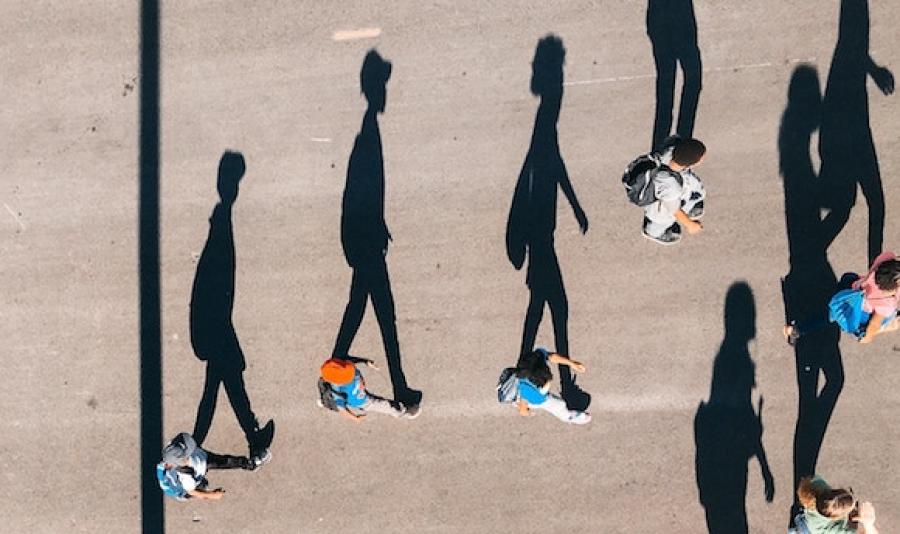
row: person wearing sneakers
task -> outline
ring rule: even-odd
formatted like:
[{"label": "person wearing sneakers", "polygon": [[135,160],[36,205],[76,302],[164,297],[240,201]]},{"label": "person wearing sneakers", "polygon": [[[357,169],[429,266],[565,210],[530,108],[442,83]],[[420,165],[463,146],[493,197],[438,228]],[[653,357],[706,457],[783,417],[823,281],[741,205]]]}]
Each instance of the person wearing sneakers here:
[{"label": "person wearing sneakers", "polygon": [[[372,369],[379,370],[372,360],[349,356],[345,358],[332,358],[324,362],[320,369],[321,378],[327,388],[326,393],[330,397],[326,400],[329,408],[333,409],[345,417],[359,423],[363,421],[368,412],[374,412],[412,419],[418,416],[420,412],[420,405],[405,406],[399,402],[385,399],[368,391],[362,373],[356,368],[356,364],[364,364]],[[319,406],[325,406],[320,398]]]},{"label": "person wearing sneakers", "polygon": [[660,244],[671,245],[680,241],[682,225],[690,234],[697,234],[703,229],[699,219],[703,216],[704,208],[705,190],[702,183],[692,169],[703,161],[706,151],[705,144],[693,138],[684,139],[672,135],[663,144],[657,156],[661,165],[653,178],[654,193],[656,201],[644,207],[643,236]]},{"label": "person wearing sneakers", "polygon": [[190,434],[183,432],[178,435],[164,448],[162,461],[157,464],[157,478],[164,495],[182,501],[192,498],[207,500],[219,500],[224,494],[223,488],[209,489],[206,474],[209,469],[237,469],[254,470],[259,466],[249,458],[242,456],[219,455],[200,448]]},{"label": "person wearing sneakers", "polygon": [[540,348],[522,355],[516,367],[516,374],[519,379],[517,404],[520,416],[534,415],[531,409],[538,409],[548,412],[562,421],[573,424],[585,424],[591,422],[591,417],[589,413],[569,409],[561,397],[549,391],[552,375],[549,364],[553,363],[567,366],[576,372],[582,373],[586,370],[583,364],[556,353],[551,353],[545,349]]}]

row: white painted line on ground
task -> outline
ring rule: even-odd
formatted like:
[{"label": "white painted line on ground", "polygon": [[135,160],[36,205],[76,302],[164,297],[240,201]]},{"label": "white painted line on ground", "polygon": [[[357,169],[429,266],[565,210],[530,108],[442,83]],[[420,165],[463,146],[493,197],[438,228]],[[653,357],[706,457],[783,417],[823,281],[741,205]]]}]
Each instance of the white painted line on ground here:
[{"label": "white painted line on ground", "polygon": [[[564,82],[564,86],[593,85],[655,78],[657,74],[642,74],[630,76],[621,76],[593,79]],[[722,67],[717,67],[704,69],[703,72],[720,72],[767,68],[777,65],[771,62],[760,62],[762,63],[745,64]],[[817,58],[800,58],[788,60],[788,64],[796,64],[806,62],[814,62]]]},{"label": "white painted line on ground", "polygon": [[26,227],[18,215],[8,204],[4,203],[4,206],[19,226],[22,231],[26,231]]},{"label": "white painted line on ground", "polygon": [[313,138],[310,138],[310,141],[314,142],[323,143],[329,143],[333,140],[330,138],[311,137]]},{"label": "white painted line on ground", "polygon": [[338,30],[333,33],[332,38],[335,41],[345,41],[372,38],[378,37],[381,33],[381,28],[359,28],[361,29],[345,30]]}]

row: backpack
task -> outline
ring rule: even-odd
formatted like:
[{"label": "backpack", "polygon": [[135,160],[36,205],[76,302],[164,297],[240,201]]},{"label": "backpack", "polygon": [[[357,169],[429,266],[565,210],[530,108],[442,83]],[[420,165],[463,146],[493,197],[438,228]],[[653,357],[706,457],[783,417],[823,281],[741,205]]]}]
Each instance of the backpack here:
[{"label": "backpack", "polygon": [[638,157],[627,166],[622,178],[622,182],[625,189],[628,200],[639,207],[644,207],[657,201],[655,193],[654,178],[663,168],[677,179],[678,183],[683,185],[683,180],[680,173],[672,171],[662,163],[661,156],[674,146],[681,138],[675,134],[664,140],[658,150]]},{"label": "backpack", "polygon": [[319,378],[317,383],[320,401],[323,407],[333,411],[338,411],[337,403],[335,401],[336,396],[346,399],[347,396],[333,389],[331,385],[323,379]]},{"label": "backpack", "polygon": [[863,337],[870,315],[861,308],[864,300],[864,294],[862,289],[845,289],[836,293],[829,302],[829,321],[837,324],[843,331],[858,337]]},{"label": "backpack", "polygon": [[518,396],[518,378],[516,375],[517,368],[513,367],[503,369],[498,380],[497,387],[498,402],[506,404],[515,402]]}]

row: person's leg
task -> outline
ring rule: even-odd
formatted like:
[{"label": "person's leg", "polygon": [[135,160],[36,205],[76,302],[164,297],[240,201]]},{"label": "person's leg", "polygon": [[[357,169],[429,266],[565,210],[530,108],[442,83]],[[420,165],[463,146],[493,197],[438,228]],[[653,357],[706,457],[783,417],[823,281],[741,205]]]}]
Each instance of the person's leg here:
[{"label": "person's leg", "polygon": [[373,261],[370,269],[367,270],[368,282],[370,289],[373,306],[380,331],[395,399],[412,405],[421,402],[421,392],[416,391],[409,388],[403,369],[396,322],[395,305],[386,264],[384,257],[380,257],[378,261]]},{"label": "person's leg", "polygon": [[360,327],[365,311],[366,303],[368,296],[368,287],[360,268],[356,267],[353,271],[349,297],[341,322],[332,355],[336,357],[344,357],[348,355],[351,344]]},{"label": "person's leg", "polygon": [[683,138],[692,138],[699,99],[702,86],[702,63],[699,49],[695,43],[680,55],[679,59],[684,79],[676,133]]},{"label": "person's leg", "polygon": [[860,187],[869,209],[868,220],[868,251],[870,264],[882,251],[885,216],[885,201],[879,166],[874,148],[873,146],[870,152],[868,169],[864,170],[864,174],[859,181]]},{"label": "person's leg", "polygon": [[194,428],[192,434],[198,446],[202,445],[209,431],[215,410],[217,401],[219,386],[221,379],[214,365],[207,361],[205,380],[203,392],[198,407]]},{"label": "person's leg", "polygon": [[653,41],[653,54],[657,72],[656,83],[656,104],[652,143],[652,149],[657,151],[665,138],[669,136],[672,124],[676,68],[676,59],[668,43]]},{"label": "person's leg", "polygon": [[591,421],[591,417],[589,413],[573,410],[569,410],[563,398],[551,393],[545,401],[541,404],[531,405],[532,408],[545,411],[553,415],[562,421],[574,424],[585,424]]},{"label": "person's leg", "polygon": [[395,401],[390,401],[367,391],[369,398],[367,403],[364,408],[366,411],[385,414],[395,417],[399,417],[405,414],[406,411],[401,404]]},{"label": "person's leg", "polygon": [[207,450],[207,465],[209,469],[252,469],[253,465],[249,458],[242,456],[236,456],[220,454],[217,454]]}]

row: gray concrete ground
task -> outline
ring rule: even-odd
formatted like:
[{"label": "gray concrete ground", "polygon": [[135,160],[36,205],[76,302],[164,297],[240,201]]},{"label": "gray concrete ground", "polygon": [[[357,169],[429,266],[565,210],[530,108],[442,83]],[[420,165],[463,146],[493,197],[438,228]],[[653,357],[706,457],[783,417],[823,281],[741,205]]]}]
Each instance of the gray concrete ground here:
[{"label": "gray concrete ground", "polygon": [[[694,471],[694,414],[709,393],[713,359],[722,340],[724,295],[735,280],[749,283],[757,306],[754,399],[764,397],[763,440],[775,479],[775,502],[766,504],[757,462],[750,462],[746,504],[751,533],[784,532],[792,493],[792,440],[798,405],[792,352],[779,335],[784,315],[779,280],[789,270],[777,136],[792,71],[800,61],[816,65],[823,86],[836,39],[839,2],[695,2],[705,77],[695,134],[709,143],[709,160],[698,170],[710,190],[705,232],[673,248],[661,248],[639,237],[640,211],[626,203],[618,181],[623,165],[649,146],[654,106],[654,72],[643,1],[469,2],[204,2],[164,2],[162,34],[162,259],[165,434],[192,429],[205,369],[191,351],[187,322],[191,285],[214,203],[217,160],[226,148],[243,152],[248,168],[233,215],[238,267],[234,322],[247,358],[247,389],[258,416],[278,422],[273,462],[257,473],[213,473],[213,483],[228,489],[222,502],[166,503],[168,532],[672,532],[705,531]],[[137,274],[137,10],[128,3],[3,1],[0,5],[3,176],[0,191],[0,287],[4,372],[0,373],[0,461],[4,463],[0,505],[3,532],[136,532],[140,526]],[[529,143],[537,102],[527,90],[536,40],[551,31],[561,36],[568,51],[558,138],[573,184],[591,222],[585,237],[561,198],[556,241],[570,303],[570,353],[589,367],[579,383],[593,396],[591,425],[568,428],[545,414],[526,421],[494,401],[493,386],[500,369],[515,362],[527,298],[524,276],[505,259],[504,230],[514,185]],[[349,155],[365,109],[357,82],[363,55],[374,46],[395,65],[381,122],[387,183],[387,217],[394,239],[388,258],[407,378],[425,394],[422,417],[413,422],[374,416],[359,427],[315,407],[317,369],[334,342],[350,282],[339,239],[340,204]],[[883,533],[899,530],[900,336],[863,347],[842,339],[846,383],[824,442],[818,471],[875,503]],[[887,198],[886,247],[899,248],[900,148],[897,96],[884,97],[869,80],[871,120]],[[893,2],[872,1],[870,52],[877,63],[900,69],[900,16]],[[866,204],[860,199],[848,225],[828,253],[836,272],[866,268]],[[243,452],[243,437],[223,394],[207,445],[222,452]],[[370,309],[352,351],[384,362],[379,333]],[[379,27],[379,37],[336,42],[334,31]],[[390,392],[387,372],[368,374],[372,390]],[[547,315],[538,342],[553,346]]]}]

